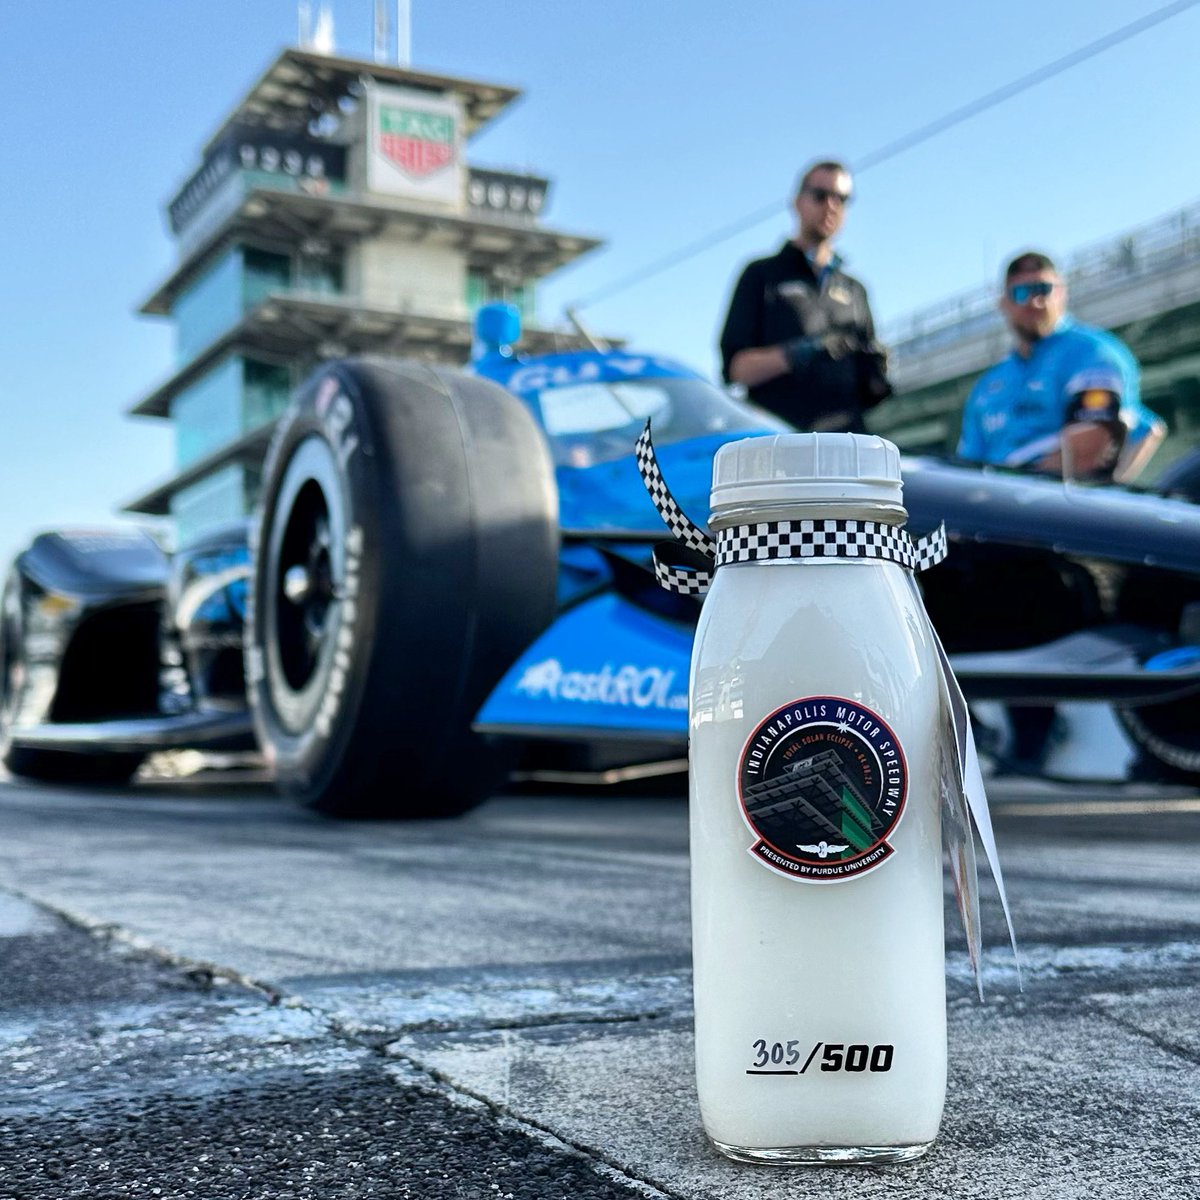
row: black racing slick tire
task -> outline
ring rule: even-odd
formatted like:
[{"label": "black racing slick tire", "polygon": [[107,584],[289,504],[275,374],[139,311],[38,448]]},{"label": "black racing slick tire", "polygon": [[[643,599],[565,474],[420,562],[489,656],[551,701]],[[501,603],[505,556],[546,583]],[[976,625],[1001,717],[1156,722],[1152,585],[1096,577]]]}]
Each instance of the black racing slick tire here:
[{"label": "black racing slick tire", "polygon": [[1190,695],[1164,704],[1134,708],[1116,708],[1115,712],[1126,733],[1146,758],[1157,765],[1163,776],[1190,784],[1200,784],[1200,698]]},{"label": "black racing slick tire", "polygon": [[280,789],[314,810],[337,817],[445,818],[464,811],[491,794],[499,778],[493,748],[470,730],[473,716],[505,671],[554,617],[558,546],[557,498],[549,452],[533,417],[516,398],[490,381],[406,362],[366,359],[337,362],[322,369],[298,395],[276,431],[264,470],[247,627],[247,686],[259,741]]}]

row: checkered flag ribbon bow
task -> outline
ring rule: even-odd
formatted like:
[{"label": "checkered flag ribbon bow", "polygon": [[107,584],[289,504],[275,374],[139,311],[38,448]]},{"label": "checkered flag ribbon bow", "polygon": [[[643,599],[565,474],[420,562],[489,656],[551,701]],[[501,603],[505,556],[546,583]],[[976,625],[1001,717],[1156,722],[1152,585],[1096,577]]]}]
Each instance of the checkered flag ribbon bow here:
[{"label": "checkered flag ribbon bow", "polygon": [[719,532],[716,539],[689,519],[672,496],[655,458],[649,420],[636,445],[636,459],[641,477],[656,508],[676,541],[658,544],[654,549],[655,574],[662,587],[681,594],[699,596],[708,591],[716,567],[729,563],[776,559],[823,559],[832,557],[893,562],[918,572],[938,564],[946,556],[947,546],[944,525],[925,537],[913,539],[901,528],[878,522],[842,519],[777,521],[732,527]]}]

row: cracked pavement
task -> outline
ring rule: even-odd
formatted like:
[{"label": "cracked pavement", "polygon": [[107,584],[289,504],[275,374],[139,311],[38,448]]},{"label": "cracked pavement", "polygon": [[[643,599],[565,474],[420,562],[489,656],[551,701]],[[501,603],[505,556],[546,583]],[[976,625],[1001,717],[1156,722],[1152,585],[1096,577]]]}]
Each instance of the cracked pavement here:
[{"label": "cracked pavement", "polygon": [[0,786],[0,1072],[0,1199],[87,1196],[671,1197],[683,1200],[830,1197],[1196,1197],[1200,1184],[1192,1139],[1200,1109],[1200,916],[1196,815],[1187,805],[1150,815],[1135,808],[1085,817],[996,816],[1023,955],[1025,992],[1019,992],[990,889],[985,891],[987,1003],[980,1005],[953,924],[948,959],[950,1083],[942,1135],[928,1158],[888,1168],[778,1169],[728,1164],[704,1143],[692,1083],[684,804],[674,799],[499,798],[461,822],[395,826],[334,826],[296,813],[263,791],[152,788],[93,795]]},{"label": "cracked pavement", "polygon": [[380,1196],[429,1198],[555,1196],[603,1200],[654,1194],[533,1125],[507,1117],[501,1107],[477,1099],[389,1049],[367,1030],[350,1029],[322,1007],[220,980],[70,924],[16,897],[0,898],[0,1074],[8,1083],[0,1103],[0,1198],[22,1200],[75,1196],[274,1197]]}]

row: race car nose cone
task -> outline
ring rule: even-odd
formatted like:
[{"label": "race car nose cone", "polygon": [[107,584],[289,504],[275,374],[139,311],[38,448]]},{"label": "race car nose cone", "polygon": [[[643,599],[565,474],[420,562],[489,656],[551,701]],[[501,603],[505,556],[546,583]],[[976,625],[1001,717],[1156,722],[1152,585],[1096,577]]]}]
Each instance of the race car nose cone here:
[{"label": "race car nose cone", "polygon": [[292,604],[301,605],[308,599],[311,589],[310,577],[307,568],[301,565],[294,565],[285,572],[283,583],[283,593]]}]

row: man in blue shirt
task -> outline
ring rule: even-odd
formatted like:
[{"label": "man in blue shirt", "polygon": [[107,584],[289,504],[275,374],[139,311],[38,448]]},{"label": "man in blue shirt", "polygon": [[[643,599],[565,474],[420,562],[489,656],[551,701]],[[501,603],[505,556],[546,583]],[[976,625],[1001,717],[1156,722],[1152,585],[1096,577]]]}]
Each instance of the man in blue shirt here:
[{"label": "man in blue shirt", "polygon": [[[1040,251],[1025,251],[1006,266],[1000,307],[1015,341],[1014,351],[980,377],[970,394],[964,410],[958,455],[972,461],[1018,467],[1068,478],[1104,480],[1132,478],[1161,439],[1166,426],[1140,401],[1140,371],[1134,356],[1118,338],[1102,330],[1080,324],[1067,315],[1067,289],[1052,260]],[[1013,768],[1040,770],[1055,722],[1054,707],[1009,706],[1010,738],[1007,755]]]},{"label": "man in blue shirt", "polygon": [[[1140,368],[1128,348],[1111,333],[1075,322],[1067,313],[1067,289],[1052,260],[1043,253],[1027,250],[1007,264],[1000,308],[1015,339],[1014,351],[979,379],[965,404],[958,456],[975,461],[1019,467],[1069,478],[1100,479],[1130,478],[1134,446],[1139,467],[1163,435],[1163,425],[1140,401]],[[1129,452],[1121,459],[1127,436],[1131,434]]]}]

